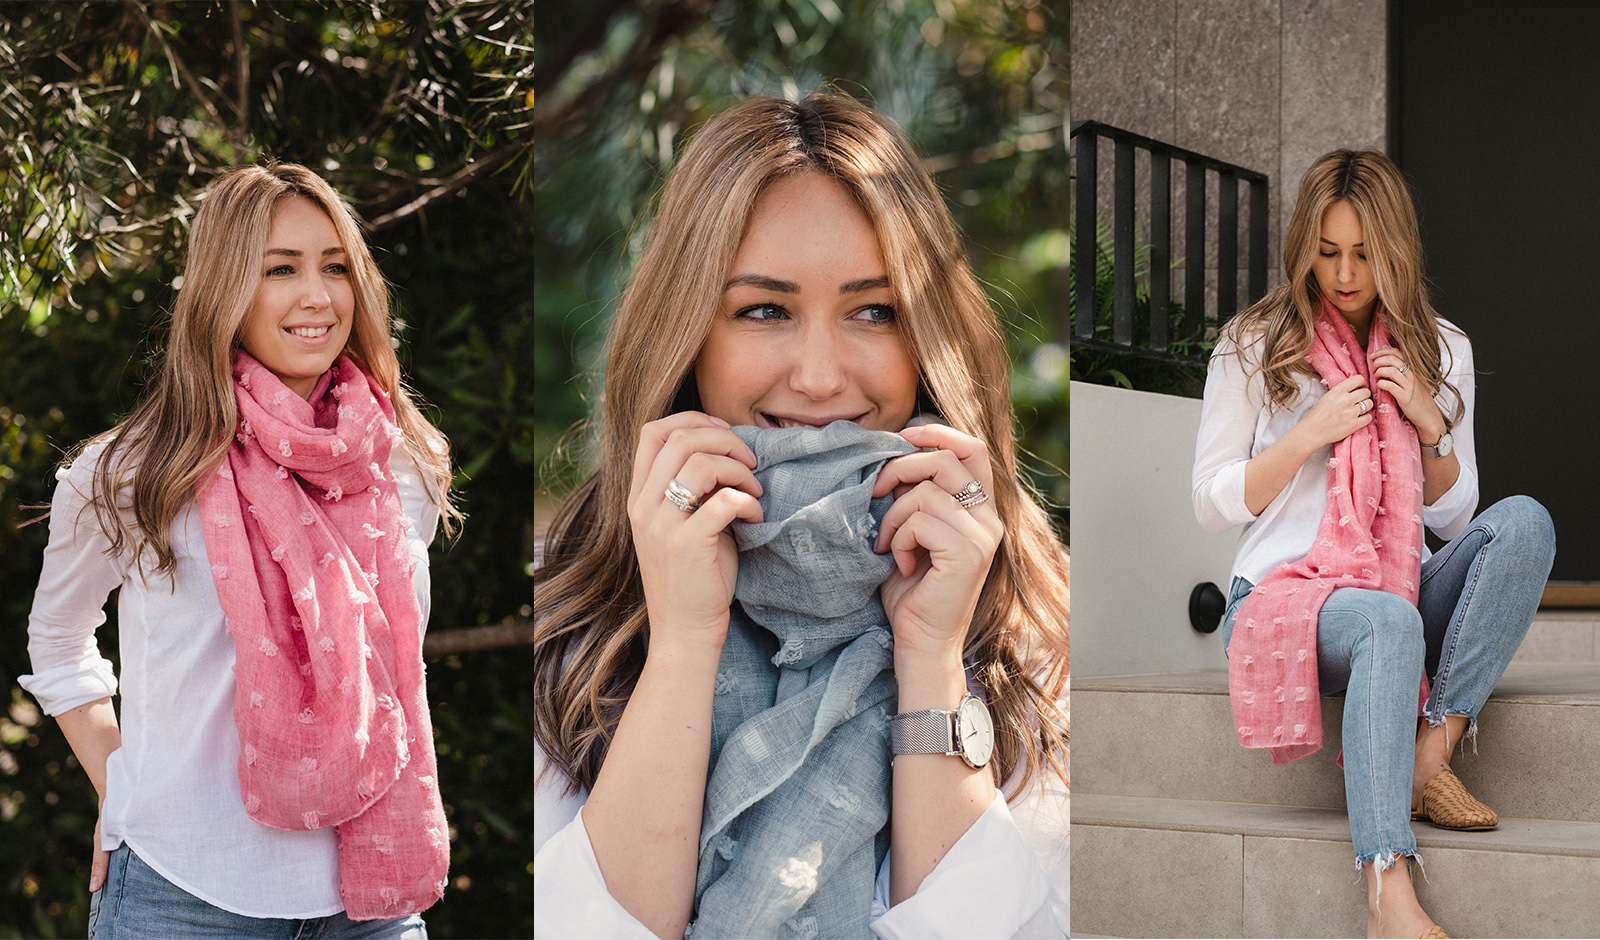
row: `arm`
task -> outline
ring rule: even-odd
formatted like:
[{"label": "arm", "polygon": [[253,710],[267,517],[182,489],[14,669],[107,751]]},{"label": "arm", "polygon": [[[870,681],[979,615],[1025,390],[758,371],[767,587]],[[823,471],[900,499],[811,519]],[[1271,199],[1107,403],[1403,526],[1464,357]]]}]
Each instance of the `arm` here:
[{"label": "arm", "polygon": [[[728,527],[734,519],[761,521],[755,454],[721,420],[687,411],[646,425],[635,457],[629,511],[649,619],[648,654],[582,815],[607,890],[616,901],[660,938],[681,939],[692,912],[710,741],[712,697],[737,574],[736,550]],[[673,479],[703,498],[694,512],[684,512],[665,499],[664,490]]]},{"label": "arm", "polygon": [[[991,491],[993,483],[987,448],[977,439],[936,424],[902,431],[910,442],[926,450],[891,460],[878,475],[873,495],[896,494],[895,502],[882,520],[876,549],[893,551],[897,566],[881,590],[895,639],[894,662],[901,713],[931,708],[955,709],[966,691],[962,652],[977,603],[1005,527],[990,502],[962,510],[952,495],[974,479]],[[992,774],[947,755],[903,755],[895,757],[891,799],[891,902],[897,905],[909,897],[992,803],[996,790]]]},{"label": "arm", "polygon": [[[109,545],[83,495],[90,491],[97,449],[86,449],[70,469],[58,471],[49,524],[50,533],[39,583],[29,619],[29,652],[34,673],[19,677],[19,683],[38,698],[44,711],[56,718],[73,751],[95,789],[101,805],[106,800],[106,760],[121,744],[117,716],[109,698],[117,689],[110,663],[100,655],[94,633],[105,618],[103,607],[110,591],[122,582],[122,569],[104,554]],[[97,890],[103,882],[108,854],[101,848],[98,821],[93,842],[90,891]]]},{"label": "arm", "polygon": [[[98,803],[103,806],[105,798],[106,766],[110,754],[121,746],[121,736],[116,714],[109,697],[76,707],[55,716],[76,758],[87,774],[97,793]],[[89,888],[91,892],[98,890],[104,882],[110,854],[100,845],[100,824],[97,819],[94,835]]]},{"label": "arm", "polygon": [[1210,531],[1217,532],[1253,521],[1288,487],[1303,466],[1318,451],[1373,421],[1371,409],[1362,407],[1372,397],[1363,379],[1354,376],[1327,390],[1286,432],[1256,453],[1258,426],[1267,404],[1264,382],[1255,364],[1259,342],[1241,351],[1225,340],[1219,342],[1209,365],[1193,473],[1193,503],[1197,519]]}]

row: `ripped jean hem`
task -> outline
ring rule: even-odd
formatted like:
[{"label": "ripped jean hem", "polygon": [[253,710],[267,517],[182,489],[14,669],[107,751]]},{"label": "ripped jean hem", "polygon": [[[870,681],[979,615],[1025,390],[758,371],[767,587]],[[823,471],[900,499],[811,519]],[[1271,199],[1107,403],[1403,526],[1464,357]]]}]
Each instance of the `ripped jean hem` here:
[{"label": "ripped jean hem", "polygon": [[1478,752],[1478,720],[1476,715],[1466,712],[1443,710],[1437,712],[1430,710],[1424,710],[1422,717],[1428,722],[1431,727],[1438,727],[1444,724],[1447,716],[1467,717],[1469,724],[1461,739],[1456,742],[1447,742],[1449,753],[1453,753],[1455,748],[1460,741],[1471,741],[1474,757]]},{"label": "ripped jean hem", "polygon": [[1366,858],[1357,857],[1356,864],[1358,875],[1363,873],[1368,865],[1374,865],[1376,881],[1376,889],[1373,903],[1374,909],[1381,910],[1381,900],[1383,884],[1383,873],[1395,867],[1402,856],[1406,857],[1414,862],[1417,869],[1423,872],[1426,879],[1422,856],[1417,850],[1399,851],[1377,852]]}]

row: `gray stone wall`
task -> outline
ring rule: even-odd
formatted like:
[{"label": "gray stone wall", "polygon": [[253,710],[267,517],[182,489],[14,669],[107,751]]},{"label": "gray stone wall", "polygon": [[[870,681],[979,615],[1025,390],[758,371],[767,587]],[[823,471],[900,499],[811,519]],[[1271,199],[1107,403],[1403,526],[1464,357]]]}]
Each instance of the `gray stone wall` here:
[{"label": "gray stone wall", "polygon": [[[1072,0],[1072,119],[1097,120],[1270,175],[1268,287],[1282,280],[1281,234],[1290,216],[1300,176],[1317,156],[1340,147],[1385,149],[1388,132],[1388,0]],[[1101,148],[1102,180],[1109,179],[1110,148]],[[1175,195],[1174,232],[1181,232],[1181,195]],[[1109,218],[1109,190],[1102,181],[1102,203]],[[1239,275],[1241,295],[1246,281],[1242,269]],[[1241,204],[1241,230],[1248,215]],[[1214,265],[1215,247],[1207,249]]]}]

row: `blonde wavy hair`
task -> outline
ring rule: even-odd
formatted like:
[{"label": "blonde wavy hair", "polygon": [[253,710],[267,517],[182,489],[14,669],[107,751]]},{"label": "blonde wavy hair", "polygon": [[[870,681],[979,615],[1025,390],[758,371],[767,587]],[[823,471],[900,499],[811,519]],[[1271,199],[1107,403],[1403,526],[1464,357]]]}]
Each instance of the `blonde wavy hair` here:
[{"label": "blonde wavy hair", "polygon": [[1295,375],[1318,376],[1307,359],[1321,296],[1313,271],[1323,220],[1329,208],[1342,201],[1354,208],[1362,228],[1364,248],[1393,343],[1433,396],[1447,388],[1455,402],[1453,412],[1446,412],[1452,424],[1460,419],[1463,408],[1458,391],[1446,379],[1450,366],[1441,359],[1441,320],[1432,306],[1425,280],[1418,221],[1410,191],[1398,167],[1380,151],[1339,149],[1316,159],[1303,177],[1282,250],[1286,281],[1224,326],[1224,333],[1242,350],[1251,336],[1265,334],[1259,365],[1264,379],[1268,402],[1281,409],[1292,406],[1299,394]]},{"label": "blonde wavy hair", "polygon": [[872,221],[894,295],[900,330],[920,373],[920,398],[950,426],[984,440],[992,462],[995,505],[1007,529],[981,595],[965,651],[996,720],[995,772],[1002,781],[1021,768],[1019,792],[1046,767],[1065,778],[1065,703],[1069,658],[1068,561],[1043,512],[1018,477],[1009,394],[1009,361],[997,318],[967,263],[957,231],[930,176],[900,131],[869,108],[845,96],[815,92],[798,102],[754,97],[723,112],[698,131],[659,195],[653,233],[611,324],[596,468],[561,508],[550,527],[541,566],[535,569],[535,729],[538,743],[573,786],[592,787],[646,654],[647,613],[626,508],[634,450],[644,423],[699,405],[692,372],[757,197],[775,180],[797,172],[822,172],[846,187]]},{"label": "blonde wavy hair", "polygon": [[399,362],[392,344],[388,287],[364,240],[352,210],[323,178],[301,165],[280,163],[230,169],[207,188],[192,224],[185,267],[156,384],[130,416],[110,430],[76,448],[102,443],[92,503],[113,554],[132,553],[142,573],[147,550],[154,557],[156,574],[170,574],[177,564],[169,533],[173,518],[196,497],[197,486],[227,452],[236,431],[237,411],[231,368],[262,273],[262,261],[275,208],[285,197],[307,197],[331,219],[343,248],[354,295],[353,327],[343,352],[361,365],[391,397],[404,440],[449,531],[461,517],[449,498],[451,478],[447,440],[422,414],[402,383]]}]

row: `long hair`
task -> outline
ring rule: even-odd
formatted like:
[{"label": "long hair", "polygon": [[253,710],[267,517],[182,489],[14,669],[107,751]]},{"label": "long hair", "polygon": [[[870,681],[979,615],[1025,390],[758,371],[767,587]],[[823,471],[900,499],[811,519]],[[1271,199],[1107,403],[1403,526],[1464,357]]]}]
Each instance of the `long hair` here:
[{"label": "long hair", "polygon": [[951,426],[986,442],[995,479],[994,503],[1007,529],[982,592],[964,650],[997,720],[995,767],[1002,781],[1021,766],[1023,785],[1047,766],[1064,777],[1065,693],[1068,668],[1068,572],[1066,555],[1037,504],[1018,479],[1008,384],[1009,361],[997,319],[966,261],[959,237],[938,191],[902,133],[872,110],[848,97],[815,92],[799,102],[754,97],[721,113],[696,134],[659,196],[653,232],[610,328],[597,468],[564,504],[550,526],[541,566],[535,569],[535,696],[537,741],[573,786],[592,786],[645,658],[647,614],[626,508],[634,452],[643,424],[699,404],[691,369],[706,336],[753,206],[767,185],[784,175],[805,171],[822,172],[849,190],[872,222],[893,292],[902,335],[919,370],[921,397]]},{"label": "long hair", "polygon": [[1380,151],[1335,150],[1316,160],[1304,175],[1282,250],[1286,281],[1224,327],[1241,350],[1247,337],[1257,332],[1265,334],[1259,366],[1264,376],[1267,400],[1278,408],[1290,408],[1299,394],[1295,374],[1317,377],[1306,356],[1311,346],[1313,328],[1320,305],[1320,293],[1313,271],[1324,214],[1336,203],[1345,202],[1355,210],[1362,228],[1364,248],[1394,345],[1433,396],[1446,387],[1455,398],[1452,423],[1460,418],[1463,407],[1458,393],[1446,378],[1449,366],[1441,361],[1441,327],[1426,287],[1418,222],[1410,191],[1398,167]]},{"label": "long hair", "polygon": [[153,388],[127,419],[86,444],[105,444],[97,460],[93,505],[113,554],[132,553],[142,573],[147,550],[155,559],[154,573],[172,573],[177,560],[169,536],[170,525],[233,442],[238,412],[230,368],[259,282],[273,211],[283,198],[307,197],[331,219],[343,248],[354,295],[353,325],[344,352],[361,365],[391,397],[407,449],[420,468],[431,499],[439,506],[448,531],[461,516],[449,499],[450,473],[447,440],[420,412],[401,381],[399,361],[390,341],[391,323],[388,288],[362,236],[352,211],[324,179],[297,164],[271,164],[230,169],[208,187],[191,229],[187,259],[158,376]]}]

